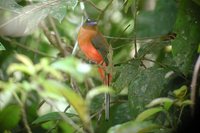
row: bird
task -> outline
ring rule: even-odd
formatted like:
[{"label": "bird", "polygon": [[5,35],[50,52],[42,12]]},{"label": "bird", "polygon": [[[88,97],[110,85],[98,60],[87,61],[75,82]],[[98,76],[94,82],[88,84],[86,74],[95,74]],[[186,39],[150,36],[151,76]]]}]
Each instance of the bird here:
[{"label": "bird", "polygon": [[[82,51],[88,60],[93,62],[98,65],[98,71],[100,74],[100,76],[104,85],[109,86],[111,82],[112,76],[110,73],[107,73],[106,68],[109,64],[108,54],[109,52],[109,45],[106,39],[99,30],[96,21],[90,19],[86,19],[86,20],[82,25],[78,33],[78,42],[80,50]],[[105,93],[105,119],[108,120],[109,120],[109,116],[110,100],[110,95],[107,93]]]}]

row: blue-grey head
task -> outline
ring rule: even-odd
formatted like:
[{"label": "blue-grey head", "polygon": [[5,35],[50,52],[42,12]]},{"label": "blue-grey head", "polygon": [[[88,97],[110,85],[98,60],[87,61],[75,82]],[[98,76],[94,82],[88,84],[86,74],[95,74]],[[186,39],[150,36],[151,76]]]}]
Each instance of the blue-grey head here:
[{"label": "blue-grey head", "polygon": [[98,23],[94,20],[88,18],[85,22],[84,25],[89,26],[96,26],[97,24]]}]

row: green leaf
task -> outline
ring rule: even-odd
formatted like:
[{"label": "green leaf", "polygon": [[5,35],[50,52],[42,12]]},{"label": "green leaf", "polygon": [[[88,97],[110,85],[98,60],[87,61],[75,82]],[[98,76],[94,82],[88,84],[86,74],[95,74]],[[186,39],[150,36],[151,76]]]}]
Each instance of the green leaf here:
[{"label": "green leaf", "polygon": [[190,100],[185,100],[181,103],[181,107],[182,106],[192,105],[192,101]]},{"label": "green leaf", "polygon": [[61,2],[60,4],[54,6],[56,7],[52,8],[51,13],[50,11],[50,15],[56,19],[61,23],[61,22],[64,18],[66,14],[66,10],[67,8],[65,4],[65,2]]},{"label": "green leaf", "polygon": [[199,43],[198,49],[198,53],[200,53],[200,45]]},{"label": "green leaf", "polygon": [[123,89],[128,88],[129,84],[134,80],[138,73],[139,74],[141,70],[140,66],[139,68],[141,62],[139,60],[135,60],[129,64],[125,64],[115,68],[116,69],[116,73],[114,78],[113,79],[113,89],[115,89],[116,93],[121,93],[119,92],[123,90]]},{"label": "green leaf", "polygon": [[157,125],[151,122],[145,121],[144,122],[130,121],[131,122],[127,122],[123,124],[118,125],[111,127],[108,131],[108,133],[140,133],[153,132],[154,130],[159,128],[160,126]]},{"label": "green leaf", "polygon": [[7,72],[8,74],[12,74],[14,72],[18,71],[31,75],[35,74],[33,73],[35,72],[31,70],[34,70],[28,67],[23,64],[20,64],[14,63],[12,64],[8,67]]},{"label": "green leaf", "polygon": [[129,8],[131,7],[135,0],[125,0],[125,4],[124,9],[125,13],[127,13]]},{"label": "green leaf", "polygon": [[21,114],[20,107],[16,105],[10,105],[4,108],[4,109],[0,111],[0,131],[3,131],[7,129],[12,129],[17,126],[17,125],[20,120],[21,116],[20,116]]},{"label": "green leaf", "polygon": [[162,68],[152,67],[151,67],[140,72],[136,77],[132,78],[132,82],[129,84],[128,89],[129,92],[128,95],[130,105],[133,115],[136,116],[139,112],[144,111],[145,107],[149,102],[158,97],[160,97],[167,94],[167,89],[165,88],[168,82],[169,78],[165,78],[165,76],[168,71]]},{"label": "green leaf", "polygon": [[164,0],[159,0],[157,1],[156,2],[156,6],[154,10],[150,11],[141,10],[138,15],[137,18],[137,36],[140,37],[147,37],[158,36],[166,34],[172,31],[175,21],[177,12],[177,3],[173,0],[168,0],[167,2]]},{"label": "green leaf", "polygon": [[151,107],[159,105],[164,105],[164,108],[167,110],[170,108],[174,101],[175,100],[173,100],[169,98],[157,98],[153,100],[145,107]]},{"label": "green leaf", "polygon": [[186,85],[184,85],[178,89],[173,91],[173,93],[175,96],[176,97],[180,99],[185,97],[187,93],[187,89],[188,89]]},{"label": "green leaf", "polygon": [[[121,124],[126,122],[132,120],[131,114],[129,109],[129,105],[128,102],[124,102],[126,103],[114,104],[110,107],[110,116],[109,121],[105,121],[105,116],[104,118],[105,113],[103,113],[103,115],[98,123],[98,127],[95,129],[95,133],[103,133],[107,132],[107,131],[109,128],[118,124]],[[96,110],[97,112],[100,110]],[[102,99],[101,103],[103,101]],[[102,103],[100,104],[102,105]],[[102,110],[102,106],[101,107]]]},{"label": "green leaf", "polygon": [[172,52],[174,57],[173,57],[176,62],[177,67],[178,66],[182,73],[183,73],[186,75],[192,72],[193,68],[192,65],[196,57],[198,47],[200,40],[199,36],[200,30],[200,25],[199,27],[200,22],[200,18],[199,14],[200,6],[196,5],[194,2],[187,0],[183,0],[179,2],[179,9],[175,25],[174,30],[175,33],[177,33],[177,37],[176,38],[172,43]]},{"label": "green leaf", "polygon": [[[39,117],[35,120],[31,123],[33,124],[39,124],[49,121],[62,120],[62,118],[58,112],[50,112],[52,113],[48,113]],[[66,113],[64,113],[60,112],[60,113],[68,116],[69,117],[73,117],[77,115]]]},{"label": "green leaf", "polygon": [[194,2],[200,6],[200,0],[193,0]]},{"label": "green leaf", "polygon": [[83,63],[79,60],[73,57],[65,57],[67,58],[54,62],[52,65],[52,67],[58,70],[60,70],[64,72],[68,73],[80,82],[84,81],[85,79],[85,75],[86,77],[87,73],[88,75],[91,69],[91,66],[87,64]]},{"label": "green leaf", "polygon": [[0,41],[0,51],[5,50],[6,50],[2,43]]},{"label": "green leaf", "polygon": [[45,91],[38,93],[46,97],[48,97],[50,96],[51,98],[62,99],[63,96],[69,103],[75,109],[83,123],[84,127],[88,129],[88,130],[92,130],[90,118],[90,116],[87,104],[83,98],[79,95],[77,94],[72,90],[68,87],[58,81],[52,80],[46,80],[42,79],[44,80],[39,81],[43,87],[44,87]]},{"label": "green leaf", "polygon": [[88,104],[89,106],[91,102],[94,97],[100,94],[105,93],[114,93],[114,91],[110,88],[106,86],[100,86],[102,87],[98,87],[91,90],[87,93],[86,97],[86,101]]},{"label": "green leaf", "polygon": [[163,109],[162,107],[154,107],[156,108],[151,108],[146,110],[139,114],[135,120],[136,121],[143,121],[148,118],[164,110]]}]

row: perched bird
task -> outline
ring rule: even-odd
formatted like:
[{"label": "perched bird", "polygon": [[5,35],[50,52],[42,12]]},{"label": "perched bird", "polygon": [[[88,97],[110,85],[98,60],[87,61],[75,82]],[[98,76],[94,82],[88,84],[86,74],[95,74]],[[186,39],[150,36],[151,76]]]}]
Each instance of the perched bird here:
[{"label": "perched bird", "polygon": [[[100,32],[97,27],[97,22],[89,19],[87,19],[80,29],[80,30],[78,34],[78,40],[79,46],[81,50],[85,55],[87,58],[89,60],[99,65],[99,66],[98,70],[102,79],[102,80],[105,85],[109,86],[109,85],[111,81],[111,74],[107,74],[106,69],[104,69],[108,66],[109,62],[107,55],[108,55],[109,49],[109,45],[107,41]],[[109,94],[106,93],[105,96],[105,119],[108,120],[109,118],[109,106],[110,98]]]}]

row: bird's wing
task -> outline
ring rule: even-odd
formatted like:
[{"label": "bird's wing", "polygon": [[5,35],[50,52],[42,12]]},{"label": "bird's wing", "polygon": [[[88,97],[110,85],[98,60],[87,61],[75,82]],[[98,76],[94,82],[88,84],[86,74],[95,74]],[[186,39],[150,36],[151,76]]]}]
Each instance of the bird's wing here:
[{"label": "bird's wing", "polygon": [[91,41],[94,47],[96,48],[103,58],[105,63],[108,64],[108,60],[107,55],[109,51],[109,47],[108,43],[104,37],[99,33],[97,35],[93,37]]}]

